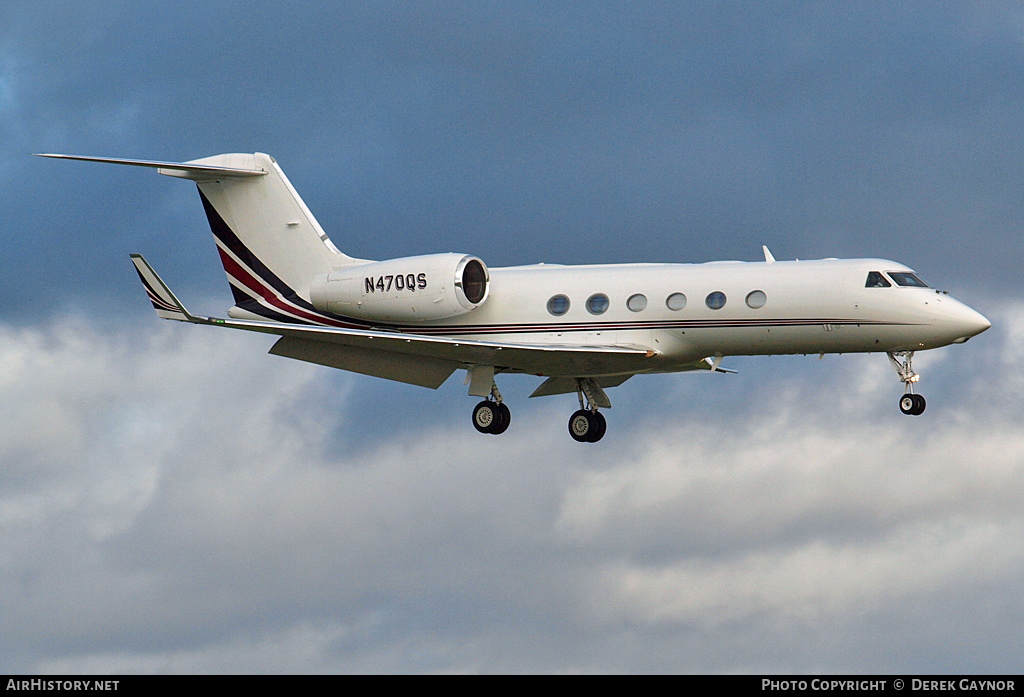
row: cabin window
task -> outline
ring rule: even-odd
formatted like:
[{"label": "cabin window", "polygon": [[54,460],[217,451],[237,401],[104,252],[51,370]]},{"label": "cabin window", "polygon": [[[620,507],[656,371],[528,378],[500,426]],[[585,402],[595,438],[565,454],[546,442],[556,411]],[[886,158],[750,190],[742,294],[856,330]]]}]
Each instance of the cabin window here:
[{"label": "cabin window", "polygon": [[635,294],[629,297],[626,304],[628,309],[633,312],[639,312],[645,309],[648,301],[645,295],[641,294]]},{"label": "cabin window", "polygon": [[764,306],[766,302],[766,294],[760,290],[756,290],[749,293],[746,297],[746,305],[752,309],[758,309]]},{"label": "cabin window", "polygon": [[562,316],[569,310],[570,304],[569,298],[565,295],[559,294],[550,298],[547,304],[547,309],[551,315]]},{"label": "cabin window", "polygon": [[686,297],[683,293],[677,292],[670,295],[666,298],[666,306],[673,311],[679,311],[686,307]]},{"label": "cabin window", "polygon": [[873,271],[868,274],[865,286],[867,288],[882,288],[891,287],[891,283],[879,272]]},{"label": "cabin window", "polygon": [[706,296],[706,303],[707,307],[713,310],[718,310],[725,306],[726,302],[726,295],[720,291],[715,291]]},{"label": "cabin window", "polygon": [[887,272],[889,276],[898,286],[915,287],[928,288],[929,286],[913,273],[907,272]]},{"label": "cabin window", "polygon": [[607,295],[600,293],[592,295],[588,298],[585,305],[588,312],[595,315],[600,315],[607,311],[609,304],[609,299]]}]

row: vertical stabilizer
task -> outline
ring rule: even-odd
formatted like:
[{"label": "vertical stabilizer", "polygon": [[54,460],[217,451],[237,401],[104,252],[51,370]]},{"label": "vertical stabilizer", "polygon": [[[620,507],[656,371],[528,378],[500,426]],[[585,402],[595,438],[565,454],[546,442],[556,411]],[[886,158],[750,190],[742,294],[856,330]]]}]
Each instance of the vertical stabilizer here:
[{"label": "vertical stabilizer", "polygon": [[[317,322],[317,311],[309,301],[309,288],[313,280],[338,268],[368,261],[350,258],[335,247],[272,157],[262,153],[222,154],[187,162],[129,159],[46,153],[42,157],[114,164],[156,169],[161,174],[196,182],[237,305],[244,314],[277,321]],[[171,304],[157,309],[172,314],[178,313]],[[167,300],[158,292],[153,292],[154,304]],[[148,272],[136,264],[145,284]]]},{"label": "vertical stabilizer", "polygon": [[195,179],[237,306],[250,309],[254,304],[265,305],[274,298],[295,302],[308,301],[310,281],[339,267],[363,262],[343,254],[335,247],[272,157],[262,153],[221,155],[194,161],[186,164],[265,171],[266,177],[187,177]]}]

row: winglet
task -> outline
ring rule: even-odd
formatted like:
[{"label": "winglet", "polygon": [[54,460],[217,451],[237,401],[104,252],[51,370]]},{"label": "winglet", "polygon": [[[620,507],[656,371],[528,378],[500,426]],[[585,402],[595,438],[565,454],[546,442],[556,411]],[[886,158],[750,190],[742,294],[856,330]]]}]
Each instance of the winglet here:
[{"label": "winglet", "polygon": [[715,354],[714,360],[710,357],[705,357],[703,365],[709,366],[706,368],[712,372],[717,372],[731,374],[737,374],[736,370],[721,367],[720,363],[723,357],[721,354]]},{"label": "winglet", "polygon": [[140,254],[130,254],[131,258],[136,270],[157,313],[162,318],[196,323],[202,320],[190,314],[150,265]]}]

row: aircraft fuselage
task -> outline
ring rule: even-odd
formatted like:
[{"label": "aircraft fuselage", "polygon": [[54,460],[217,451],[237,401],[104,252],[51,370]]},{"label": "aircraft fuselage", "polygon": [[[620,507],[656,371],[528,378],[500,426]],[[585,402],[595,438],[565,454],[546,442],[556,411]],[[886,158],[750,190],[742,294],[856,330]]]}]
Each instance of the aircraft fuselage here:
[{"label": "aircraft fuselage", "polygon": [[[477,310],[459,317],[405,327],[405,331],[504,342],[644,345],[657,350],[648,372],[668,371],[706,356],[917,351],[963,341],[988,327],[988,320],[947,293],[927,287],[901,286],[892,281],[888,287],[865,287],[869,272],[911,274],[906,265],[883,259],[827,260],[810,261],[716,262],[697,264],[536,265],[490,269],[490,296]],[[550,300],[560,295],[568,301],[565,311],[557,315],[547,308]],[[601,298],[588,304],[591,297],[607,296],[607,308]],[[562,312],[566,302],[553,308]]]}]

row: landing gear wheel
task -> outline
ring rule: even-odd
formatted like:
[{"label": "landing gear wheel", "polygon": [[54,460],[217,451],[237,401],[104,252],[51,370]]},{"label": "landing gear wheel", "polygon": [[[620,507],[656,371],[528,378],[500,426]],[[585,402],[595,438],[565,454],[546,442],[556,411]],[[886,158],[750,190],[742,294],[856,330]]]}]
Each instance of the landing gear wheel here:
[{"label": "landing gear wheel", "polygon": [[926,407],[926,403],[925,399],[922,395],[912,394],[909,393],[902,396],[899,403],[900,409],[904,414],[917,416],[923,413]]},{"label": "landing gear wheel", "polygon": [[486,400],[476,405],[473,411],[472,418],[473,425],[480,433],[493,433],[492,429],[500,423],[500,409],[497,403]]},{"label": "landing gear wheel", "polygon": [[576,378],[576,388],[580,409],[571,415],[568,426],[571,437],[578,442],[586,442],[595,443],[602,439],[607,429],[607,423],[604,416],[598,411],[598,407],[611,407],[610,402],[600,385],[594,378]]},{"label": "landing gear wheel", "polygon": [[595,427],[592,435],[588,440],[588,442],[595,443],[601,440],[605,434],[607,429],[607,423],[605,417],[600,412],[591,412],[591,416],[595,423]]},{"label": "landing gear wheel", "polygon": [[476,405],[473,411],[472,419],[474,427],[481,433],[497,435],[507,430],[511,420],[510,409],[503,403],[497,403],[489,400],[485,400]]},{"label": "landing gear wheel", "polygon": [[505,432],[510,424],[511,419],[510,410],[504,403],[497,404],[498,412],[498,419],[492,426],[492,430],[488,431],[495,436]]},{"label": "landing gear wheel", "polygon": [[920,376],[912,369],[913,351],[888,352],[889,360],[899,379],[905,386],[905,391],[899,402],[900,409],[904,414],[917,416],[924,412],[926,405],[924,397],[913,393],[913,387],[918,381]]},{"label": "landing gear wheel", "polygon": [[596,421],[592,420],[591,412],[584,409],[580,409],[572,414],[569,420],[568,426],[571,437],[578,442],[589,442],[595,431],[597,426]]},{"label": "landing gear wheel", "polygon": [[912,415],[920,415],[924,412],[926,407],[926,403],[925,398],[921,395],[914,395],[918,401],[918,405]]},{"label": "landing gear wheel", "polygon": [[909,394],[905,394],[900,398],[899,405],[901,411],[905,414],[912,415],[916,406],[916,400],[914,399],[915,395]]},{"label": "landing gear wheel", "polygon": [[584,442],[595,443],[603,437],[607,429],[607,424],[603,415],[599,412],[580,409],[571,415],[568,426],[571,437],[578,442]]}]

